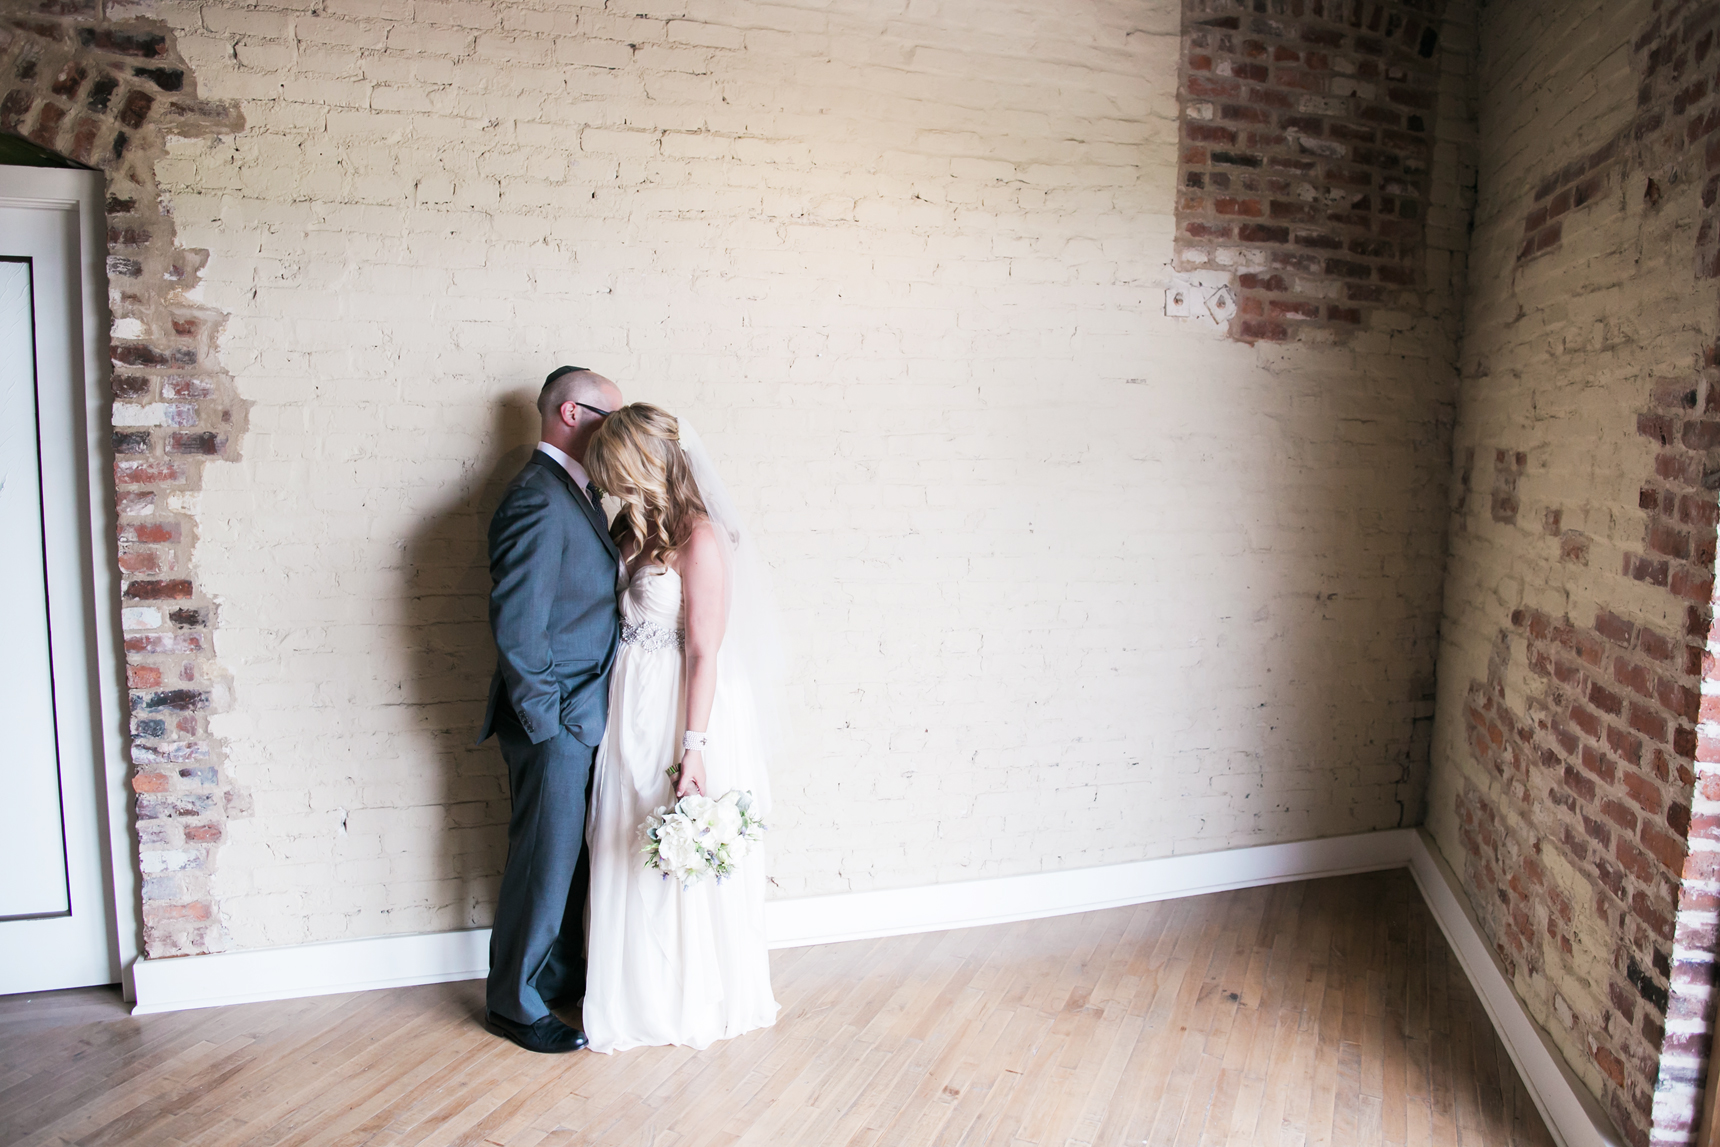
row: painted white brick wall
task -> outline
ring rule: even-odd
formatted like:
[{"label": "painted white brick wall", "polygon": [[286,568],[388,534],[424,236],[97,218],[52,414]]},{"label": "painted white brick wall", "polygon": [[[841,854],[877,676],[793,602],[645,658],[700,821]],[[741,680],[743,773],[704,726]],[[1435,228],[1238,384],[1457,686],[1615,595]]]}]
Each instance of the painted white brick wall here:
[{"label": "painted white brick wall", "polygon": [[[618,15],[599,5],[334,1],[316,6],[162,3],[207,97],[241,100],[249,127],[236,137],[178,144],[161,172],[185,244],[211,250],[202,297],[233,314],[220,353],[252,406],[241,463],[211,466],[199,502],[198,577],[220,601],[217,648],[234,692],[215,724],[256,813],[231,824],[216,887],[235,946],[484,924],[505,847],[506,780],[494,745],[471,746],[493,660],[485,619],[484,524],[535,433],[527,405],[546,369],[564,361],[592,367],[698,423],[761,532],[796,643],[792,752],[775,773],[774,894],[792,896],[1075,867],[1415,823],[1424,777],[1406,766],[1414,719],[1429,716],[1445,508],[1452,354],[1439,322],[1391,316],[1348,348],[1246,348],[1162,317],[1176,179],[1178,3],[763,4],[731,0],[640,0]],[[1432,246],[1462,249],[1453,190],[1436,212]],[[1462,272],[1437,250],[1435,280]]]}]

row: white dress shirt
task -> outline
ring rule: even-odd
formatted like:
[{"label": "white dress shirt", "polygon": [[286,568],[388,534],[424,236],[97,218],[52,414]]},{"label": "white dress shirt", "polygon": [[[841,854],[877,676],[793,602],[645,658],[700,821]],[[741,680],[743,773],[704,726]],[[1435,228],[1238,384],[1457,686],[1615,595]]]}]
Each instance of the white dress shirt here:
[{"label": "white dress shirt", "polygon": [[580,463],[559,448],[546,441],[537,442],[536,449],[544,453],[559,465],[573,480],[577,489],[582,493],[586,493],[591,480]]}]

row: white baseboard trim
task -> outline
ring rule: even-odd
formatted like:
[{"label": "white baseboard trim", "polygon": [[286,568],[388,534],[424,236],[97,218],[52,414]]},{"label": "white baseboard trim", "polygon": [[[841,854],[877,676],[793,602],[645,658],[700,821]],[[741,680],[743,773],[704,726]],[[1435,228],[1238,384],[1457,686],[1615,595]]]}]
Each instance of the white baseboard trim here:
[{"label": "white baseboard trim", "polygon": [[487,976],[489,929],[401,935],[163,959],[139,959],[132,968],[137,998],[133,1015],[480,978]]},{"label": "white baseboard trim", "polygon": [[780,948],[1013,922],[1291,881],[1403,867],[1408,863],[1416,832],[1404,829],[1170,857],[1091,868],[975,880],[901,889],[841,894],[767,902],[767,931],[771,948]]},{"label": "white baseboard trim", "polygon": [[[986,879],[914,888],[770,901],[765,906],[769,946],[780,948],[1018,921],[1243,887],[1404,866],[1415,834],[1397,830],[1052,873]],[[133,1015],[477,978],[488,974],[488,928],[443,933],[402,935],[163,959],[139,959],[132,968],[137,995]]]},{"label": "white baseboard trim", "polygon": [[1439,924],[1559,1147],[1627,1147],[1599,1102],[1573,1072],[1545,1030],[1532,1018],[1513,988],[1501,960],[1480,930],[1479,922],[1457,878],[1425,830],[1417,830],[1408,866],[1433,916]]},{"label": "white baseboard trim", "polygon": [[[1451,870],[1423,830],[1399,829],[1319,840],[1251,847],[1087,869],[767,902],[766,923],[770,947],[783,948],[1021,921],[1283,882],[1408,867],[1477,993],[1559,1147],[1624,1147],[1625,1141],[1516,995]],[[396,936],[156,960],[139,959],[133,967],[139,1014],[480,978],[487,974],[489,929]]]}]

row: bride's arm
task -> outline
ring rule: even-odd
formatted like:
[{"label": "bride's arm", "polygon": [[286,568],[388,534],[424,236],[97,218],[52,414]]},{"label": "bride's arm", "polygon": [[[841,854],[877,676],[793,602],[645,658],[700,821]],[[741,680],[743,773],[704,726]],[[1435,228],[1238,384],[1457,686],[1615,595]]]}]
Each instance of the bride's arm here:
[{"label": "bride's arm", "polygon": [[[726,622],[726,594],[724,564],[717,539],[709,523],[701,523],[677,553],[686,613],[685,629],[686,729],[698,733],[707,730],[716,686],[717,656],[723,639]],[[683,756],[676,791],[677,798],[695,792],[708,796],[702,752],[689,751]]]}]

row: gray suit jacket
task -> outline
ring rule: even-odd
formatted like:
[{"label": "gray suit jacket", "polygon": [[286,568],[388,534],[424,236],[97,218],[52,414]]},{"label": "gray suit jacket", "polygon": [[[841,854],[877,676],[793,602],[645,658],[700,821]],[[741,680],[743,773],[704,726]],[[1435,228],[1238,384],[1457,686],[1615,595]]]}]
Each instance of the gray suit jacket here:
[{"label": "gray suit jacket", "polygon": [[499,660],[479,741],[493,734],[498,706],[510,703],[532,744],[543,743],[564,728],[585,745],[598,745],[607,720],[607,686],[620,635],[616,588],[619,555],[603,516],[560,465],[536,449],[528,463],[508,487],[489,527],[489,550],[492,585],[489,612]]}]

